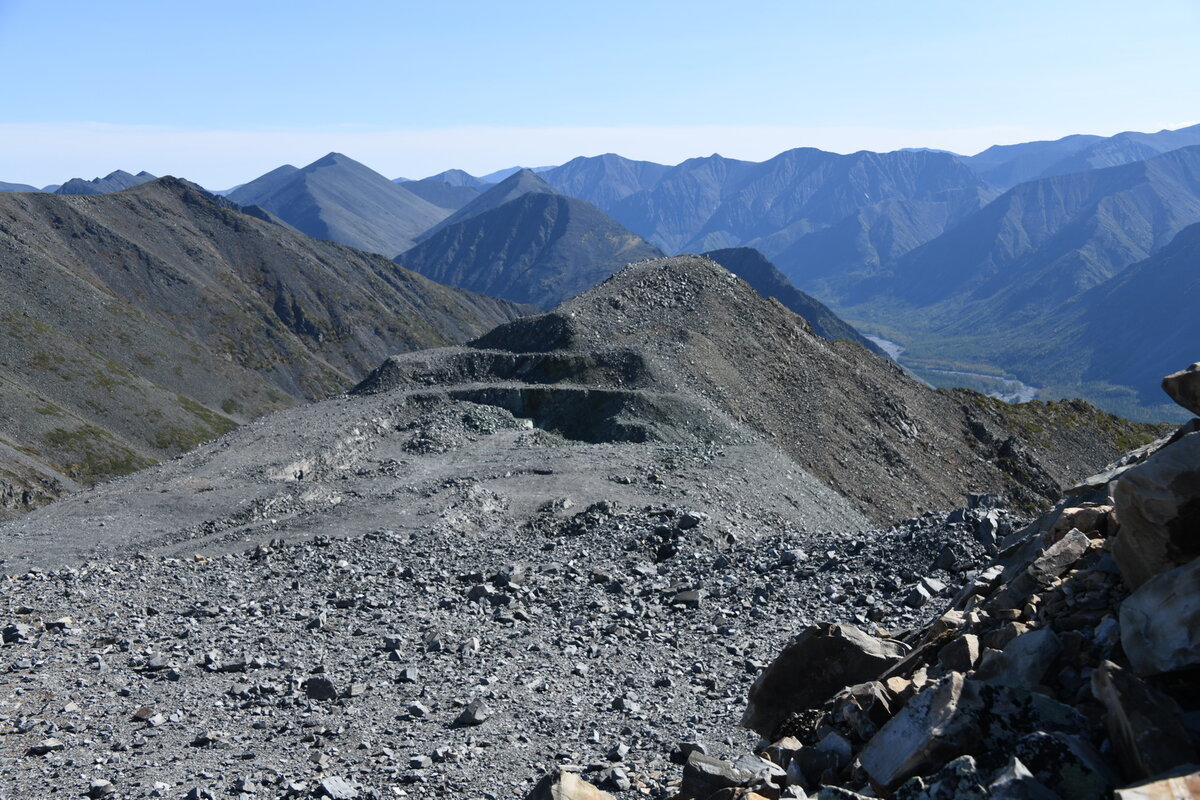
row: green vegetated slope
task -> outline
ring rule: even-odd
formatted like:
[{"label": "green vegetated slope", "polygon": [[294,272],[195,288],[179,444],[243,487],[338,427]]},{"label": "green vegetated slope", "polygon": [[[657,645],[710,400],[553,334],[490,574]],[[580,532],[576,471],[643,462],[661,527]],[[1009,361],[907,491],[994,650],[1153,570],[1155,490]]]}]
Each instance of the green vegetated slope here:
[{"label": "green vegetated slope", "polygon": [[7,194],[0,197],[0,288],[7,299],[0,313],[0,500],[10,511],[35,506],[75,486],[123,474],[184,450],[271,410],[327,395],[353,384],[392,352],[459,342],[521,313],[513,304],[438,285],[379,257],[314,239],[256,218],[182,180],[163,178],[114,195]]}]

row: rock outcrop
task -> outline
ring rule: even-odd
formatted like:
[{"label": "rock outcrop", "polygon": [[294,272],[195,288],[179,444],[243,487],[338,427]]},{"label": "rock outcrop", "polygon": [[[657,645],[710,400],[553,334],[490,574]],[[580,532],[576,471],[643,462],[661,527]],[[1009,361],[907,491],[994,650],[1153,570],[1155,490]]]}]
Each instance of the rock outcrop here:
[{"label": "rock outcrop", "polygon": [[[860,673],[843,649],[803,647],[821,627],[812,628],[788,646],[754,683],[743,723],[765,735],[758,753],[778,770],[740,778],[738,790],[773,797],[891,797],[910,800],[950,797],[1107,798],[1194,797],[1200,780],[1200,742],[1195,678],[1200,662],[1200,531],[1191,513],[1200,506],[1200,435],[1189,425],[1113,468],[1111,481],[1076,494],[1002,542],[1001,553],[960,590],[949,608],[922,629],[891,634],[905,655],[872,675]],[[856,633],[860,650],[890,641],[881,630],[882,640]],[[844,669],[848,686],[830,689],[829,681]]]}]

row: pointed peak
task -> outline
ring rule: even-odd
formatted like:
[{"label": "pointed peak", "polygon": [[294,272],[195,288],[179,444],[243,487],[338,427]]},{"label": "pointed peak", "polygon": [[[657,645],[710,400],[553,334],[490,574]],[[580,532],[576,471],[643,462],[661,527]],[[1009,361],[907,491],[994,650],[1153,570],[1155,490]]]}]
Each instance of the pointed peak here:
[{"label": "pointed peak", "polygon": [[518,191],[525,193],[533,191],[540,192],[555,193],[555,189],[530,168],[522,168],[507,178],[488,191],[496,193]]},{"label": "pointed peak", "polygon": [[303,169],[314,169],[332,166],[356,165],[359,163],[339,152],[330,152],[321,158],[313,162]]}]

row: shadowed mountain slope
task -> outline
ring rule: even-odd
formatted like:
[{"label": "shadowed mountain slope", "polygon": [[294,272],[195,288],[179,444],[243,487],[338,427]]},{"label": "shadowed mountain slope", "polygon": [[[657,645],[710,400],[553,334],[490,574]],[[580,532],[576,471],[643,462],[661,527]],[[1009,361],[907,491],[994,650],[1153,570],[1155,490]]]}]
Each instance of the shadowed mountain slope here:
[{"label": "shadowed mountain slope", "polygon": [[40,192],[42,190],[30,185],[15,183],[0,182],[0,192]]},{"label": "shadowed mountain slope", "polygon": [[535,188],[497,206],[477,211],[462,221],[444,228],[397,258],[398,262],[436,281],[519,302],[547,308],[600,282],[627,263],[663,255],[659,250],[628,231],[587,202],[553,192],[531,172],[517,173],[478,199],[482,208],[498,197],[507,197],[523,185]]},{"label": "shadowed mountain slope", "polygon": [[526,169],[520,169],[494,185],[450,215],[416,237],[416,242],[424,242],[443,230],[494,209],[526,194],[533,193],[556,194],[555,190],[533,171]]},{"label": "shadowed mountain slope", "polygon": [[482,194],[480,189],[470,185],[457,185],[434,178],[427,178],[416,181],[399,181],[398,185],[430,203],[450,211],[456,211]]},{"label": "shadowed mountain slope", "polygon": [[885,291],[919,307],[948,302],[947,313],[939,316],[943,324],[952,319],[965,329],[976,327],[982,319],[1005,325],[1050,308],[1104,281],[1167,244],[1183,227],[1200,220],[1200,146],[1176,150],[1149,160],[1021,184],[939,237],[901,258]]},{"label": "shadowed mountain slope", "polygon": [[1027,370],[1031,380],[1047,383],[1056,381],[1090,387],[1090,391],[1116,407],[1144,405],[1144,417],[1154,419],[1187,419],[1184,411],[1173,404],[1162,402],[1161,377],[1175,365],[1197,361],[1200,333],[1200,245],[1200,222],[1183,229],[1168,245],[1146,259],[1132,265],[1108,281],[1068,301],[1034,325],[1028,326],[997,359],[1004,363],[1031,363],[1030,349],[1037,348],[1037,369]]},{"label": "shadowed mountain slope", "polygon": [[446,216],[446,210],[423,199],[363,165],[339,153],[331,153],[301,169],[280,167],[230,192],[228,198],[237,204],[261,206],[301,231],[315,238],[328,240],[391,258],[411,246],[414,237]]},{"label": "shadowed mountain slope", "polygon": [[794,287],[780,271],[758,251],[752,248],[732,248],[712,251],[703,254],[748,283],[763,297],[775,299],[791,311],[805,319],[816,334],[831,341],[840,340],[852,341],[882,356],[882,351],[872,342],[819,301]]},{"label": "shadowed mountain slope", "polygon": [[520,312],[511,304],[435,284],[380,257],[323,242],[246,215],[187,182],[166,177],[120,193],[86,196],[15,194],[0,196],[0,284],[8,300],[0,314],[0,391],[5,409],[0,440],[10,458],[0,458],[0,483],[15,509],[38,504],[71,487],[129,471],[223,433],[239,423],[300,400],[318,399],[354,383],[381,359],[394,352],[458,342]]}]

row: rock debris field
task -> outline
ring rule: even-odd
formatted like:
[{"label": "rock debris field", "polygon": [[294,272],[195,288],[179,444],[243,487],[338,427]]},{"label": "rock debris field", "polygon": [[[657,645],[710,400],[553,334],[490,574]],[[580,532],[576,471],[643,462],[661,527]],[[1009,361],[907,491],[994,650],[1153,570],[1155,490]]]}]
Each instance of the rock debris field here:
[{"label": "rock debris field", "polygon": [[[387,531],[266,546],[210,558],[135,558],[80,568],[28,573],[6,581],[1,783],[4,798],[67,796],[168,797],[384,797],[405,796],[520,797],[553,765],[578,765],[586,778],[623,796],[665,796],[680,770],[669,759],[702,742],[711,754],[728,754],[752,745],[752,735],[736,728],[750,683],[790,634],[817,618],[899,625],[925,620],[966,580],[983,549],[973,530],[1010,523],[1001,512],[949,524],[941,514],[915,519],[889,530],[848,534],[763,533],[753,538],[722,534],[704,512],[668,504],[630,508],[604,501],[580,510],[564,497],[517,530],[472,537]],[[461,512],[487,504],[477,485],[453,484],[442,489]]]}]

